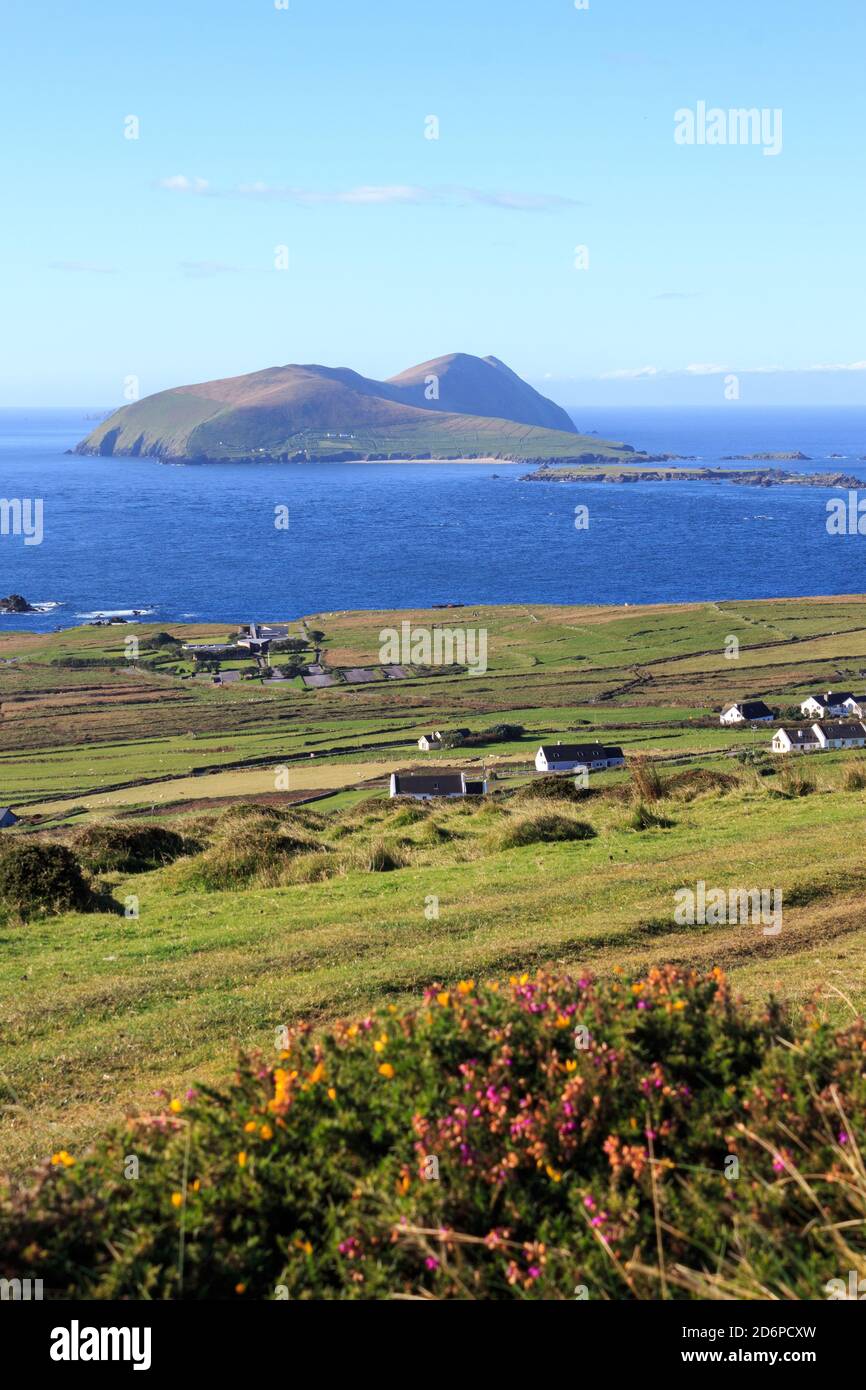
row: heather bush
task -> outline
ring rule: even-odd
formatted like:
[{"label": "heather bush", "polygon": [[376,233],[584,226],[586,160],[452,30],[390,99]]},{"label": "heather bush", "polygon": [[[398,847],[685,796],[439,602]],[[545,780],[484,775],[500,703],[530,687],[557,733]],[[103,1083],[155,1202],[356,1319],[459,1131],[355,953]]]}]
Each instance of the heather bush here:
[{"label": "heather bush", "polygon": [[[866,1030],[861,1019],[843,1031],[810,1014],[799,1028],[772,1002],[756,1012],[732,999],[720,970],[703,975],[666,966],[634,981],[522,975],[505,984],[462,981],[454,989],[430,988],[418,1010],[401,1014],[394,1006],[321,1034],[299,1026],[275,1061],[245,1055],[231,1085],[167,1096],[81,1157],[59,1149],[32,1180],[0,1201],[0,1277],[41,1277],[51,1289],[85,1298],[572,1298],[581,1284],[593,1298],[781,1297],[822,1298],[827,1280],[850,1268],[866,1272],[866,1182],[861,1155],[866,1104]],[[138,1159],[138,1178],[126,1176],[130,1154]],[[183,1276],[177,1262],[181,1224],[184,1232]]]}]

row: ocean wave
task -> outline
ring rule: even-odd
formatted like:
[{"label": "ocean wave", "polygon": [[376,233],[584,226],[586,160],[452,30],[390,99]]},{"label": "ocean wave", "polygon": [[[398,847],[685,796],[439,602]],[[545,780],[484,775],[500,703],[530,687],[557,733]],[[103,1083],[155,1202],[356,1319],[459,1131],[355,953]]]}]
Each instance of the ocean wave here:
[{"label": "ocean wave", "polygon": [[117,617],[134,617],[151,615],[157,611],[153,608],[135,608],[136,609],[101,610],[90,612],[79,612],[75,616],[79,618],[88,619],[108,618]]}]

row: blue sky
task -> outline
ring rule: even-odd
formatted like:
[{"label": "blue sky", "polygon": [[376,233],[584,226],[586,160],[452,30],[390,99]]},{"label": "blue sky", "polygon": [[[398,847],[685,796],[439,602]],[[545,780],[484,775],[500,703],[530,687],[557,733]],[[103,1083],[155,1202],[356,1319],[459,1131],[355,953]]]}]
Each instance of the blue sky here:
[{"label": "blue sky", "polygon": [[[0,274],[4,327],[0,349],[0,404],[120,404],[125,377],[138,376],[141,393],[292,361],[319,361],[381,377],[446,351],[494,353],[565,404],[722,403],[725,378],[736,373],[743,403],[866,402],[863,251],[866,156],[866,7],[858,0],[823,6],[788,0],[593,0],[585,11],[566,0],[290,0],[286,11],[269,0],[88,0],[80,5],[44,0],[5,15],[0,156],[6,198],[0,226]],[[760,145],[680,145],[674,141],[675,111],[711,107],[782,109],[782,152],[767,156]],[[588,246],[589,269],[575,269],[575,247]],[[139,118],[139,139],[124,138],[126,117]],[[273,265],[277,246],[288,246],[288,271]],[[439,120],[439,139],[425,139],[425,120]]]}]

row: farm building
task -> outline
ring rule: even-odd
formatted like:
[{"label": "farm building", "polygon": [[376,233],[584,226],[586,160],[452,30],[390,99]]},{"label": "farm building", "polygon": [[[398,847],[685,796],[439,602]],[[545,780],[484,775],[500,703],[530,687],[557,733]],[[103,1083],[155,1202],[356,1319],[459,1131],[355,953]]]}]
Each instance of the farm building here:
[{"label": "farm building", "polygon": [[441,747],[441,734],[432,731],[430,734],[425,735],[418,739],[418,746],[421,751],[428,751]]},{"label": "farm building", "polygon": [[391,773],[389,797],[406,796],[424,800],[436,797],[457,797],[486,794],[488,789],[487,777],[482,773],[470,773],[449,771],[432,774]]},{"label": "farm building", "polygon": [[535,763],[536,770],[540,772],[571,772],[581,770],[600,770],[624,765],[625,760],[621,748],[596,744],[573,744],[555,743],[541,746],[536,754]]},{"label": "farm building", "polygon": [[0,828],[10,828],[19,823],[19,819],[11,809],[7,807],[0,807]]},{"label": "farm building", "polygon": [[771,722],[774,714],[762,700],[751,701],[737,702],[726,704],[723,708],[720,715],[720,724],[736,724],[746,722]]}]

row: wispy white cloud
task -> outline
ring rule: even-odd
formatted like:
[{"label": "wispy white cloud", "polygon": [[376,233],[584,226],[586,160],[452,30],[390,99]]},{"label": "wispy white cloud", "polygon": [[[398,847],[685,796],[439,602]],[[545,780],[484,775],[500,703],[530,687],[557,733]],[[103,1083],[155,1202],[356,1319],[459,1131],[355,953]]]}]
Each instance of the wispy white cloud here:
[{"label": "wispy white cloud", "polygon": [[662,374],[661,369],[653,366],[647,366],[638,368],[621,369],[602,373],[600,379],[609,380],[622,380],[654,377]]},{"label": "wispy white cloud", "polygon": [[159,180],[157,186],[166,191],[220,197],[236,197],[293,202],[305,206],[329,205],[405,205],[414,206],[434,204],[464,205],[473,203],[513,211],[547,211],[583,205],[577,200],[560,194],[528,193],[510,190],[486,190],[460,185],[429,187],[409,184],[361,185],[346,189],[328,190],[269,184],[263,181],[244,182],[230,188],[219,189],[213,186],[205,178],[176,174]]},{"label": "wispy white cloud", "polygon": [[158,180],[158,187],[175,192],[201,194],[209,192],[209,182],[201,177],[189,177],[183,174],[177,174]]}]

